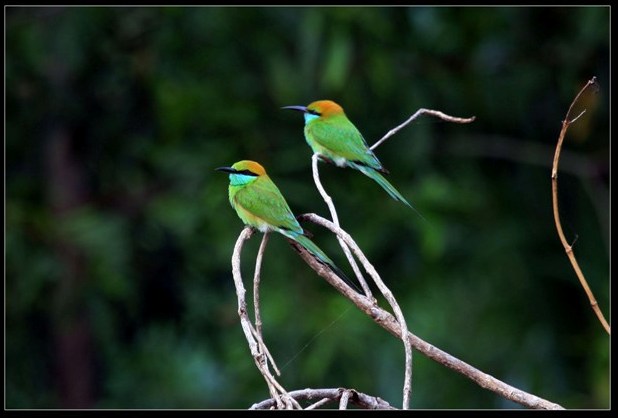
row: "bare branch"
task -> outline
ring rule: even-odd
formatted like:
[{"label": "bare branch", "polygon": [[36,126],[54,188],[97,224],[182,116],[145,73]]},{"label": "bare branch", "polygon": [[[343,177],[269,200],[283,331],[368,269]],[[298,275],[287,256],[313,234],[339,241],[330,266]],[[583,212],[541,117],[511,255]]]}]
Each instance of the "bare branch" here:
[{"label": "bare branch", "polygon": [[291,409],[295,407],[301,409],[297,401],[289,396],[286,391],[277,381],[270,371],[268,365],[268,360],[272,358],[268,352],[259,332],[254,328],[249,319],[247,311],[247,306],[245,298],[246,291],[243,285],[240,264],[242,248],[245,241],[249,239],[253,233],[253,229],[249,227],[245,227],[240,234],[234,247],[232,259],[232,270],[238,301],[238,311],[243,331],[256,365],[266,381],[268,387],[272,397],[276,402],[279,409]]},{"label": "bare branch", "polygon": [[[267,231],[263,236],[258,252],[256,259],[256,264],[254,274],[253,288],[254,292],[254,300],[255,320],[256,330],[258,335],[262,336],[262,324],[259,307],[259,291],[260,275],[261,267],[263,256],[268,240],[269,235]],[[278,371],[277,373],[279,376],[280,374]]]},{"label": "bare branch", "polygon": [[[349,398],[349,402],[362,408],[367,409],[396,409],[387,402],[378,397],[373,397],[352,389],[334,388],[328,388],[324,389],[304,389],[289,392],[289,395],[296,400],[306,400],[321,399],[305,409],[315,409],[318,407],[331,402],[335,402],[341,398],[347,391]],[[272,398],[253,405],[248,409],[254,410],[257,409],[269,409],[275,406],[275,402]]]},{"label": "bare branch", "polygon": [[[433,360],[469,378],[483,388],[496,393],[504,398],[530,408],[539,409],[565,409],[559,405],[523,391],[507,384],[481,371],[428,343],[408,331],[406,334],[402,335],[402,327],[396,318],[391,314],[378,306],[371,300],[363,295],[353,291],[347,286],[333,284],[342,281],[331,270],[325,267],[301,247],[296,247],[304,260],[318,274],[336,287],[340,292],[349,299],[362,311],[370,317],[379,325],[398,338],[405,338],[414,348]],[[307,214],[302,216],[305,219],[313,221],[328,228],[335,233],[344,232],[334,226],[331,222],[314,214]]]},{"label": "bare branch", "polygon": [[332,399],[328,398],[324,398],[316,402],[305,408],[305,410],[317,409],[318,408],[333,401]]},{"label": "bare branch", "polygon": [[387,139],[396,133],[401,129],[423,114],[427,114],[438,117],[449,122],[460,123],[460,124],[473,122],[475,119],[475,117],[465,118],[454,117],[447,115],[442,112],[434,110],[429,109],[421,108],[403,123],[392,129],[379,140],[369,148],[373,151],[375,149]]},{"label": "bare branch", "polygon": [[[412,369],[412,353],[411,346],[406,336],[408,331],[405,318],[395,298],[390,290],[381,279],[377,272],[354,241],[349,234],[333,223],[314,214],[306,214],[299,216],[299,219],[306,219],[329,229],[352,250],[367,272],[372,278],[392,308],[399,323],[401,330],[400,335],[404,345],[405,357],[405,372],[403,394],[403,409],[408,409],[411,391]],[[377,306],[374,298],[372,298],[373,304]]]},{"label": "bare branch", "polygon": [[255,331],[254,335],[262,348],[262,350],[268,358],[277,376],[281,376],[281,373],[276,365],[275,361],[267,347],[263,341],[261,315],[259,305],[259,290],[261,266],[264,252],[268,241],[269,234],[267,231],[263,236],[256,259],[256,264],[254,274],[253,288],[254,294],[254,305],[255,327]]},{"label": "bare branch", "polygon": [[[332,199],[326,192],[322,185],[319,177],[318,164],[318,154],[314,153],[312,156],[312,169],[314,181],[318,190],[328,207],[334,223],[339,226],[338,216]],[[372,297],[371,291],[364,278],[349,249],[342,240],[338,238],[339,243],[347,258],[363,290],[367,296]]]},{"label": "bare branch", "polygon": [[341,395],[340,399],[339,408],[340,410],[344,410],[347,409],[348,402],[350,397],[350,390],[344,390]]},{"label": "bare branch", "polygon": [[569,122],[567,123],[571,124],[573,123],[582,116],[584,116],[582,115],[586,112],[585,108],[581,113]]},{"label": "bare branch", "polygon": [[572,247],[567,241],[562,228],[559,214],[558,203],[558,167],[562,145],[567,131],[570,124],[576,121],[583,113],[581,113],[573,119],[569,120],[569,116],[575,104],[584,91],[591,86],[596,85],[596,79],[594,76],[579,92],[571,104],[566,115],[565,119],[562,123],[562,128],[559,136],[553,161],[551,178],[552,182],[552,198],[554,219],[558,234],[563,246],[575,272],[583,288],[589,299],[592,308],[607,333],[611,335],[611,330],[608,323],[600,309],[596,300],[580,268],[573,251]]}]

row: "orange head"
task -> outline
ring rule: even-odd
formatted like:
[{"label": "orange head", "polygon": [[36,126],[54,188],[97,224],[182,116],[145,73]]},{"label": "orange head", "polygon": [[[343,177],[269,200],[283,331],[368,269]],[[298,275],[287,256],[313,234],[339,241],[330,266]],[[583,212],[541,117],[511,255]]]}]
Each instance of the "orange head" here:
[{"label": "orange head", "polygon": [[343,108],[338,104],[333,101],[329,100],[320,100],[310,103],[307,107],[307,112],[311,113],[327,118],[331,116],[339,115],[344,113]]},{"label": "orange head", "polygon": [[266,174],[264,167],[260,164],[254,161],[248,160],[244,160],[236,162],[231,166],[238,171],[248,171],[258,176],[261,176]]},{"label": "orange head", "polygon": [[336,103],[330,100],[319,100],[311,103],[307,106],[286,106],[281,108],[299,111],[304,113],[305,121],[308,122],[312,121],[317,118],[327,118],[340,115],[344,115],[344,111],[342,107]]},{"label": "orange head", "polygon": [[266,172],[262,165],[254,161],[248,160],[242,160],[235,163],[230,167],[220,167],[215,170],[227,172],[233,174],[242,174],[259,177],[266,175]]}]

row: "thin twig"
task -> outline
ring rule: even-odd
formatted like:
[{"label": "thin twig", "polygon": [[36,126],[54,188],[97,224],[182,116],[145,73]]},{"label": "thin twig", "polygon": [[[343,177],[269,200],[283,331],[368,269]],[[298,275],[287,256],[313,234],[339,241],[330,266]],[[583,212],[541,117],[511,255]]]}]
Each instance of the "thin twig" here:
[{"label": "thin twig", "polygon": [[265,349],[265,345],[262,340],[260,335],[250,322],[248,315],[245,297],[246,291],[242,279],[240,264],[242,248],[245,241],[249,239],[253,233],[253,229],[249,227],[245,227],[240,234],[234,247],[232,258],[232,272],[238,300],[238,312],[243,330],[255,363],[266,382],[272,397],[276,401],[278,409],[286,409],[301,408],[297,401],[289,396],[287,392],[277,381],[270,371],[268,365],[269,358],[272,359]]},{"label": "thin twig", "polygon": [[268,241],[269,233],[265,231],[260,245],[256,259],[256,264],[254,274],[253,286],[254,296],[255,334],[256,338],[262,348],[262,352],[264,352],[268,358],[277,376],[282,376],[269,350],[263,341],[262,324],[260,310],[259,286],[260,282],[261,267],[264,253]]},{"label": "thin twig", "polygon": [[324,398],[306,407],[305,410],[309,410],[316,409],[333,401],[332,399],[328,398]]},{"label": "thin twig", "polygon": [[254,292],[254,300],[255,320],[255,324],[256,330],[261,337],[262,333],[262,324],[259,306],[259,292],[260,274],[264,251],[268,241],[269,235],[267,231],[263,236],[258,252],[256,259],[256,264],[254,274],[253,288]]},{"label": "thin twig", "polygon": [[[318,162],[318,154],[314,153],[312,156],[312,169],[314,181],[318,190],[329,209],[333,222],[338,226],[340,225],[335,207],[331,197],[326,192],[322,185],[319,177]],[[373,297],[371,291],[362,274],[349,249],[342,240],[338,238],[338,241],[361,286],[368,297]]]},{"label": "thin twig", "polygon": [[278,368],[268,348],[264,343],[262,334],[258,332],[255,328],[252,328],[252,331],[261,351],[265,354],[273,368],[278,377],[282,375]]},{"label": "thin twig", "polygon": [[573,251],[572,247],[565,238],[561,224],[558,206],[558,167],[561,149],[568,127],[580,117],[584,112],[572,119],[568,118],[575,104],[586,89],[596,84],[596,78],[594,77],[587,82],[574,99],[571,104],[566,115],[565,119],[562,123],[562,128],[559,136],[553,161],[551,178],[552,182],[552,198],[554,219],[558,234],[563,246],[577,276],[589,299],[592,308],[607,333],[611,335],[610,327],[599,307],[597,302],[580,268]]},{"label": "thin twig", "polygon": [[464,118],[454,117],[447,115],[442,112],[434,110],[429,109],[421,108],[410,117],[406,121],[394,128],[389,131],[379,140],[370,147],[371,151],[375,149],[387,139],[414,120],[423,114],[427,114],[438,117],[446,121],[463,124],[464,123],[469,123],[474,121],[476,117]]},{"label": "thin twig", "polygon": [[[327,403],[339,400],[344,392],[349,392],[350,396],[349,401],[353,404],[365,409],[387,409],[392,410],[396,409],[387,402],[380,398],[371,396],[352,389],[332,388],[314,389],[307,388],[307,389],[298,390],[289,392],[289,395],[296,400],[306,400],[321,399],[305,409],[314,409]],[[275,401],[271,398],[255,404],[250,407],[251,410],[262,409],[269,409],[275,406]]]},{"label": "thin twig", "polygon": [[[406,335],[401,334],[401,327],[398,320],[390,313],[379,307],[368,298],[363,295],[353,291],[347,286],[341,285],[342,280],[329,269],[319,262],[301,247],[297,246],[300,255],[312,269],[335,287],[341,293],[353,302],[357,307],[371,318],[379,325],[398,338],[404,338],[409,341],[411,346],[433,360],[467,377],[483,388],[496,393],[504,398],[533,409],[564,409],[562,406],[516,388],[505,383],[481,371],[428,343],[408,331]],[[306,219],[326,227],[344,239],[347,234],[331,222],[314,214],[306,214],[299,218]]]}]

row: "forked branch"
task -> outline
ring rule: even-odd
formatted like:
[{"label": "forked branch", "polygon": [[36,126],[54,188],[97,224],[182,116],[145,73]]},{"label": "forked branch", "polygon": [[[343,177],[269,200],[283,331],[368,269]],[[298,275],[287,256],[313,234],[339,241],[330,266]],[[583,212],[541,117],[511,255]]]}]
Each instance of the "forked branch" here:
[{"label": "forked branch", "polygon": [[[406,340],[409,345],[435,361],[467,377],[482,387],[494,392],[507,399],[530,408],[541,409],[564,409],[559,405],[513,387],[475,368],[428,343],[408,331],[402,332],[402,326],[397,318],[377,305],[374,299],[358,293],[348,286],[343,280],[294,241],[289,241],[308,265],[378,324],[398,338]],[[251,237],[253,230],[247,227],[240,234],[235,246],[232,261],[233,276],[238,298],[239,314],[243,330],[256,365],[265,379],[272,398],[251,407],[253,409],[270,408],[275,407],[279,409],[303,409],[297,400],[323,396],[323,399],[315,403],[313,408],[332,401],[341,401],[342,392],[335,394],[332,389],[306,389],[302,391],[287,392],[277,381],[269,369],[269,363],[274,366],[274,362],[263,341],[259,332],[254,328],[249,319],[245,297],[246,292],[242,280],[240,265],[241,252],[245,241]],[[298,218],[310,221],[325,227],[341,238],[358,256],[361,251],[349,235],[331,222],[314,214],[306,214]],[[351,390],[348,401],[370,409],[394,409],[390,405],[379,398],[371,397]],[[362,257],[359,261],[369,270],[373,269],[365,265],[366,259]],[[259,252],[263,252],[266,240],[263,240]],[[259,276],[259,263],[256,263],[256,277]]]},{"label": "forked branch", "polygon": [[574,254],[572,246],[567,241],[562,228],[559,214],[558,203],[558,167],[562,145],[569,126],[585,113],[585,109],[571,120],[571,113],[575,104],[583,93],[589,88],[596,85],[596,78],[592,77],[580,91],[574,99],[571,104],[566,115],[565,119],[562,123],[562,128],[559,136],[553,161],[551,178],[552,182],[552,198],[554,219],[558,234],[567,255],[577,276],[589,299],[592,308],[607,333],[611,335],[610,327],[598,305],[598,304],[581,270]]},{"label": "forked branch", "polygon": [[[257,367],[265,379],[272,397],[279,409],[291,409],[295,408],[302,409],[294,398],[289,396],[285,389],[280,385],[269,369],[269,360],[273,367],[277,370],[272,357],[262,339],[261,334],[252,324],[247,313],[247,304],[245,298],[246,291],[243,284],[240,266],[241,253],[244,242],[250,238],[253,233],[253,229],[249,227],[245,227],[239,236],[235,245],[232,260],[232,272],[238,300],[238,312],[240,319],[242,328],[248,343],[252,356]],[[257,256],[256,271],[256,278],[260,278],[257,269],[261,266],[261,254]],[[266,243],[266,239],[263,239],[260,250],[262,253]],[[259,303],[256,303],[256,309],[259,309]],[[259,313],[256,313],[256,318],[259,318]]]},{"label": "forked branch", "polygon": [[[352,389],[334,388],[328,388],[324,389],[306,389],[289,392],[290,396],[298,401],[302,400],[307,401],[319,400],[308,406],[304,409],[314,409],[339,401],[341,406],[341,400],[344,399],[346,403],[350,403],[364,409],[396,409],[387,402],[378,397],[373,397]],[[271,409],[276,405],[274,399],[268,399],[259,403],[252,405],[250,409]]]}]

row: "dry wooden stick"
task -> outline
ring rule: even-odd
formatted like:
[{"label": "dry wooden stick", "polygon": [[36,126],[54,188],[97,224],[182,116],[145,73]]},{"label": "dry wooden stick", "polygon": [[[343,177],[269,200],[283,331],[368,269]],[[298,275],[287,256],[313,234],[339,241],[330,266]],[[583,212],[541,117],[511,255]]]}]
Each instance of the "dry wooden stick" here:
[{"label": "dry wooden stick", "polygon": [[[245,227],[239,236],[235,245],[232,257],[232,271],[238,299],[241,326],[244,332],[256,365],[266,381],[271,397],[268,408],[276,407],[278,409],[303,409],[295,397],[311,396],[309,390],[297,392],[295,396],[291,396],[277,381],[268,368],[269,361],[279,376],[280,373],[267,347],[263,341],[261,330],[261,322],[259,310],[259,289],[261,265],[269,234],[264,234],[258,252],[254,274],[254,304],[256,323],[256,328],[252,325],[249,319],[245,297],[246,291],[243,284],[240,266],[241,254],[244,242],[250,238],[254,231],[251,227]],[[354,396],[353,402],[368,408],[390,408],[388,404],[379,399],[360,394],[355,391],[338,389],[337,395],[330,395],[331,400],[326,398],[312,405],[311,409],[316,408],[335,399],[340,399],[340,409],[345,409],[352,396]],[[291,241],[297,249],[301,248],[295,241]],[[350,289],[345,283],[341,282],[346,289]],[[316,393],[323,393],[321,389]]]},{"label": "dry wooden stick", "polygon": [[401,124],[387,132],[384,136],[370,147],[371,151],[375,149],[387,139],[404,127],[420,116],[424,114],[435,116],[447,121],[460,124],[473,122],[476,118],[474,116],[469,118],[463,118],[455,117],[447,115],[442,112],[434,110],[429,109],[421,108]]},{"label": "dry wooden stick", "polygon": [[268,243],[269,233],[265,231],[256,257],[256,265],[254,271],[253,290],[254,294],[254,298],[255,336],[257,341],[270,362],[277,376],[282,376],[271,354],[263,340],[261,315],[260,312],[260,305],[259,290],[261,267],[262,262],[267,243]]},{"label": "dry wooden stick", "polygon": [[[318,190],[329,209],[333,222],[338,226],[340,226],[336,209],[331,197],[326,192],[321,183],[319,176],[318,163],[319,155],[315,152],[312,156],[312,170],[314,182]],[[364,278],[349,249],[342,240],[338,238],[339,243],[359,282],[365,293],[368,297],[372,297],[371,291]]]},{"label": "dry wooden stick", "polygon": [[[240,266],[241,253],[244,242],[252,236],[253,228],[245,227],[239,236],[233,251],[232,262],[233,277],[236,288],[239,306],[239,315],[242,327],[256,365],[265,379],[272,397],[276,402],[278,408],[290,409],[295,407],[300,408],[294,399],[289,397],[288,393],[277,381],[270,371],[268,365],[272,365],[278,376],[280,374],[272,357],[263,341],[261,330],[254,328],[248,317],[245,297],[246,291],[243,284]],[[395,312],[400,329],[400,335],[405,336],[408,332],[404,317],[393,295],[380,278],[375,269],[369,262],[349,235],[337,227],[340,232],[339,236],[345,245],[349,246],[381,291]],[[256,322],[260,318],[259,311],[259,286],[261,263],[267,240],[266,235],[262,240],[256,262],[256,266],[254,274],[254,301]],[[411,346],[407,338],[401,338],[404,343],[406,366],[404,389],[404,409],[407,409],[411,390],[411,363],[412,355]],[[299,252],[303,248],[294,241],[289,240]],[[341,284],[348,290],[354,292],[342,280]],[[371,300],[374,305],[376,300],[371,296]]]},{"label": "dry wooden stick", "polygon": [[552,180],[552,193],[553,211],[555,223],[560,240],[573,267],[577,276],[589,299],[592,308],[607,333],[610,334],[610,327],[599,307],[597,302],[580,268],[573,251],[572,246],[567,241],[563,232],[560,219],[558,207],[558,166],[562,145],[569,126],[582,116],[585,110],[573,119],[569,119],[573,107],[585,90],[596,84],[596,77],[592,77],[580,91],[574,99],[571,104],[566,115],[565,119],[562,123],[562,128],[559,136],[553,161],[551,178]]},{"label": "dry wooden stick", "polygon": [[[348,393],[349,398],[349,402],[362,408],[367,409],[396,409],[385,401],[378,397],[373,397],[357,391],[353,389],[333,388],[314,389],[307,388],[307,389],[298,390],[289,392],[289,395],[296,400],[309,400],[318,399],[320,400],[304,409],[315,409],[318,407],[341,399],[344,393]],[[275,401],[272,399],[268,399],[250,406],[250,410],[261,409],[269,409],[275,406]]]},{"label": "dry wooden stick", "polygon": [[[259,306],[259,292],[260,274],[262,261],[264,252],[268,241],[269,234],[267,231],[263,236],[258,252],[256,259],[256,264],[254,272],[254,280],[253,282],[254,300],[255,327],[257,332],[261,337],[262,333],[262,324]],[[280,372],[275,368],[278,376]]]},{"label": "dry wooden stick", "polygon": [[305,408],[305,410],[317,409],[318,408],[331,402],[332,402],[332,399],[327,397],[326,397],[312,404]]},{"label": "dry wooden stick", "polygon": [[272,397],[275,401],[279,409],[286,409],[301,408],[297,401],[288,395],[287,391],[278,383],[276,379],[269,370],[268,363],[272,358],[268,352],[259,332],[254,328],[249,319],[247,311],[247,306],[245,298],[246,291],[243,284],[240,266],[241,253],[244,242],[250,238],[253,233],[253,229],[249,227],[245,227],[240,234],[234,247],[232,259],[232,270],[238,301],[238,311],[242,328],[249,345],[250,351],[256,365],[263,376],[266,382]]},{"label": "dry wooden stick", "polygon": [[351,392],[350,390],[344,390],[340,398],[339,408],[340,410],[344,410],[347,409],[347,406],[350,398]]},{"label": "dry wooden stick", "polygon": [[[384,283],[377,272],[357,245],[349,235],[338,226],[335,222],[331,224],[337,228],[340,233],[335,232],[342,248],[348,248],[352,250],[367,272],[372,278],[391,307],[400,325],[401,329],[400,335],[405,336],[408,332],[405,318],[398,303],[390,290]],[[411,393],[412,371],[412,350],[408,339],[402,337],[402,341],[404,345],[405,361],[404,383],[403,390],[403,409],[408,409]],[[326,194],[319,180],[319,175],[315,175],[314,179],[322,193]],[[308,214],[297,217],[301,219],[312,216],[312,214]],[[375,298],[369,294],[368,297],[377,305]],[[322,218],[310,220],[318,224]],[[287,240],[297,248],[301,247],[294,244],[294,240]],[[314,166],[317,165],[317,159],[314,158]],[[336,212],[333,205],[332,211],[336,214]],[[313,174],[318,174],[316,169]]]}]

